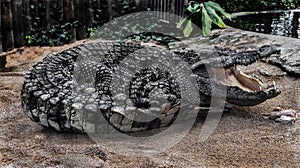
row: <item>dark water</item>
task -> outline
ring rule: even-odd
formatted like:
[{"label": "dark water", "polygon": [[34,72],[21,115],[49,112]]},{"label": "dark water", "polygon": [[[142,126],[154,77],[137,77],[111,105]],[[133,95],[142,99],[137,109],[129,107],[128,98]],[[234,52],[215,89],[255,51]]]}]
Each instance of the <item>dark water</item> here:
[{"label": "dark water", "polygon": [[298,10],[297,12],[293,11],[287,11],[283,12],[269,13],[264,13],[252,14],[241,16],[235,17],[231,22],[227,22],[227,24],[233,27],[245,30],[257,32],[261,33],[277,35],[296,38],[300,38],[300,30],[299,23],[300,19],[299,16],[300,12]]}]

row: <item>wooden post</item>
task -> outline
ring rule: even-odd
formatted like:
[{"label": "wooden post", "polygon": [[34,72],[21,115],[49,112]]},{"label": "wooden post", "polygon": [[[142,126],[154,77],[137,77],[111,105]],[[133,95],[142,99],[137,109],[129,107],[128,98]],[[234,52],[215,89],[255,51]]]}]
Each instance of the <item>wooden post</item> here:
[{"label": "wooden post", "polygon": [[2,39],[3,51],[5,51],[12,50],[14,47],[14,42],[13,29],[12,12],[11,4],[11,0],[2,0],[2,16],[1,14],[2,20],[2,32],[3,36]]},{"label": "wooden post", "polygon": [[[38,12],[38,4],[39,4],[38,0],[30,0],[31,4],[34,5],[34,12],[37,16]],[[30,10],[32,10],[31,8]],[[40,0],[40,1],[41,1],[42,0]],[[32,17],[32,19],[33,19],[33,18]]]},{"label": "wooden post", "polygon": [[107,0],[108,5],[108,9],[109,21],[111,21],[113,17],[112,5],[112,1],[114,0]]},{"label": "wooden post", "polygon": [[13,22],[14,40],[14,46],[16,47],[20,47],[24,45],[25,43],[24,38],[23,25],[23,17],[22,4],[22,0],[13,0],[12,2],[13,16],[12,14]]},{"label": "wooden post", "polygon": [[[63,3],[63,13],[64,19],[67,23],[68,22],[74,21],[74,4],[73,0],[64,0]],[[73,28],[69,30],[70,37],[70,39],[71,37],[70,42],[72,42],[76,41],[76,32],[74,28]]]},{"label": "wooden post", "polygon": [[293,27],[291,31],[292,31],[292,37],[297,38],[299,38],[300,37],[298,33],[299,21],[300,17],[298,12],[294,12],[293,15],[293,20],[292,18],[293,22]]},{"label": "wooden post", "polygon": [[2,14],[2,10],[1,9],[2,9],[2,5],[1,0],[0,0],[0,16],[1,14],[0,19],[0,53],[3,52],[2,43],[2,25],[1,27],[2,23],[2,18],[1,20],[2,16],[1,18]]},{"label": "wooden post", "polygon": [[63,21],[63,0],[52,0],[52,2],[50,6],[50,25],[57,24],[59,24],[62,19]]},{"label": "wooden post", "polygon": [[51,26],[50,22],[51,24],[50,13],[50,6],[52,2],[50,1],[52,0],[46,0],[45,3],[45,26],[48,31],[50,28],[50,24]]},{"label": "wooden post", "polygon": [[86,0],[75,0],[75,5],[74,3],[75,11],[75,18],[79,21],[80,25],[76,30],[76,38],[79,40],[83,39],[87,37],[86,29],[86,25],[85,20],[86,22],[85,7],[86,9],[84,1]]},{"label": "wooden post", "polygon": [[23,29],[24,37],[25,39],[25,36],[30,34],[31,29],[32,25],[32,19],[30,13],[30,0],[23,0],[23,26],[24,24]]},{"label": "wooden post", "polygon": [[110,15],[109,14],[108,8],[103,9],[105,8],[102,7],[107,6],[108,6],[108,4],[107,0],[98,0],[98,5],[101,10],[102,10],[102,14],[100,19],[103,21],[108,22],[109,20]]},{"label": "wooden post", "polygon": [[148,9],[149,7],[150,9],[150,5],[152,1],[153,0],[136,0],[136,3],[139,11],[147,11]]},{"label": "wooden post", "polygon": [[93,25],[92,20],[93,22],[94,15],[94,11],[92,7],[93,3],[93,1],[91,0],[85,0],[86,4],[86,26],[87,28],[91,28]]},{"label": "wooden post", "polygon": [[154,0],[149,0],[148,7],[150,10],[151,11],[153,11]]},{"label": "wooden post", "polygon": [[[6,62],[6,56],[0,56],[0,68],[5,68]],[[0,53],[4,52],[3,51],[2,44],[2,38],[1,23],[1,16],[0,18]],[[1,0],[0,1],[0,14],[3,14],[1,12],[2,10],[1,9],[2,7]]]}]

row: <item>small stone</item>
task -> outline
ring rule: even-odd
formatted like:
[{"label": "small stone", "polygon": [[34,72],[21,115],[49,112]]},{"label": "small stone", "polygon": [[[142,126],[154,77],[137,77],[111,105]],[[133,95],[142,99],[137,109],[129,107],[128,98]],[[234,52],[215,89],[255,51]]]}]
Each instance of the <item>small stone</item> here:
[{"label": "small stone", "polygon": [[296,118],[292,117],[283,115],[281,116],[279,116],[281,117],[275,120],[283,123],[291,123],[296,120],[294,119]]},{"label": "small stone", "polygon": [[43,140],[47,137],[45,135],[41,134],[37,134],[33,137],[36,139],[41,140]]}]

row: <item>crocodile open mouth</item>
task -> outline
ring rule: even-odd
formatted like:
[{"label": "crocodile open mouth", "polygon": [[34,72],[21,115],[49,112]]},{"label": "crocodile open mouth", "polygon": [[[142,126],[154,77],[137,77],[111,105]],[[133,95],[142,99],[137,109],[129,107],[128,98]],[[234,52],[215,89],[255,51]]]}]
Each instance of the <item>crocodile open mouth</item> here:
[{"label": "crocodile open mouth", "polygon": [[[248,92],[259,92],[261,91],[270,92],[271,95],[276,95],[280,92],[276,86],[275,82],[269,84],[263,83],[261,79],[247,75],[237,68],[240,66],[247,66],[257,61],[268,57],[273,54],[277,54],[280,53],[280,49],[274,45],[264,45],[259,48],[259,50],[248,50],[237,52],[233,51],[225,52],[229,50],[227,48],[217,47],[216,48],[219,53],[219,57],[213,57],[205,59],[198,61],[191,66],[191,70],[200,76],[203,76],[203,69],[207,69],[210,74],[213,74],[213,78],[215,79],[223,85],[231,87],[235,86],[243,91]],[[273,89],[275,94],[271,93]]]},{"label": "crocodile open mouth", "polygon": [[[214,76],[214,78],[224,85],[229,86],[236,86],[245,91],[250,92],[257,92],[262,90],[266,90],[268,89],[270,85],[263,83],[262,80],[257,77],[253,77],[246,74],[239,70],[237,66],[233,66],[235,67],[225,68],[227,69],[217,68],[212,68],[211,71],[213,72]],[[274,81],[272,86],[275,87],[276,85]]]}]

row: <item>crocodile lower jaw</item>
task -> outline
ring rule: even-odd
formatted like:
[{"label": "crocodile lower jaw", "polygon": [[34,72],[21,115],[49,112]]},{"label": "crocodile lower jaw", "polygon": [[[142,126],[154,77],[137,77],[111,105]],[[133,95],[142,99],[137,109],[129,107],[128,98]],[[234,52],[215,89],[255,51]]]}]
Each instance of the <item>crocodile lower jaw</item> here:
[{"label": "crocodile lower jaw", "polygon": [[[264,90],[266,91],[271,88],[270,87],[271,85],[263,83],[262,80],[257,77],[253,77],[248,75],[244,73],[235,66],[236,67],[225,68],[227,69],[217,68],[212,68],[210,69],[215,79],[224,85],[229,86],[236,86],[243,90],[243,91],[252,92],[258,92]],[[274,81],[272,84],[273,87],[276,87],[276,85]]]}]

